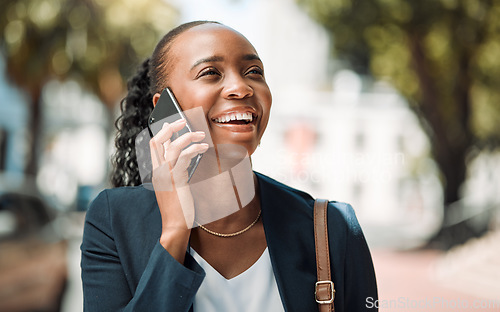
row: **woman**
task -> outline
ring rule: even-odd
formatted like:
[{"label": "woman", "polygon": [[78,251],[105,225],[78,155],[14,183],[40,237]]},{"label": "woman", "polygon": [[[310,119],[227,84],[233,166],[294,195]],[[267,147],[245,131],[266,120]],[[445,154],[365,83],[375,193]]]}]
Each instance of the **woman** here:
[{"label": "woman", "polygon": [[[314,200],[309,195],[286,186],[258,173],[251,174],[255,187],[255,196],[247,202],[239,201],[241,208],[229,215],[199,227],[193,212],[205,202],[194,198],[189,190],[187,167],[191,158],[204,153],[200,166],[209,161],[206,137],[210,137],[214,146],[232,145],[244,147],[249,156],[256,150],[267,124],[272,100],[264,75],[263,65],[254,48],[245,37],[232,29],[215,22],[193,22],[179,26],[167,34],[158,44],[153,54],[129,84],[129,93],[122,104],[113,181],[116,186],[140,184],[134,149],[134,137],[146,126],[148,117],[162,90],[168,87],[172,90],[183,110],[202,107],[209,131],[187,133],[172,141],[172,134],[184,128],[185,122],[180,121],[165,125],[150,141],[153,164],[153,193],[142,185],[104,190],[93,202],[87,213],[82,248],[82,273],[85,311],[318,311],[314,295],[316,271],[312,210]],[[352,208],[346,204],[329,202],[328,221],[333,280],[336,290],[335,311],[367,311],[366,302],[377,299],[376,283],[370,253]],[[229,115],[251,114],[250,120],[230,123]],[[227,189],[214,191],[223,197]]]}]

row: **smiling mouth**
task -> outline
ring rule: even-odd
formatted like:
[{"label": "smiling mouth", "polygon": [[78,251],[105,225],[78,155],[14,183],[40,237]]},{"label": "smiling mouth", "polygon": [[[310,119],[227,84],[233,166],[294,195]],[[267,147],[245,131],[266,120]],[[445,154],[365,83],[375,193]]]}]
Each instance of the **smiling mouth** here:
[{"label": "smiling mouth", "polygon": [[219,124],[236,125],[246,125],[251,124],[257,119],[256,115],[250,112],[245,112],[243,113],[229,113],[212,119],[212,121]]}]

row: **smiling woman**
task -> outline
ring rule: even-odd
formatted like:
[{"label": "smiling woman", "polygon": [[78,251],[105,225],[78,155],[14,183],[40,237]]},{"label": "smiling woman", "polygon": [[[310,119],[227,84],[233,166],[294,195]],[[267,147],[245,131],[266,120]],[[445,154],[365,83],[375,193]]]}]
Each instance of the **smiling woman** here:
[{"label": "smiling woman", "polygon": [[[268,123],[272,99],[265,77],[263,64],[254,48],[243,35],[230,28],[215,22],[191,22],[172,29],[158,44],[152,55],[129,82],[129,93],[122,103],[122,115],[118,121],[117,150],[114,160],[113,182],[117,188],[103,191],[93,202],[87,213],[82,248],[82,274],[85,311],[318,311],[320,306],[315,299],[316,266],[313,225],[313,198],[305,193],[291,188],[252,170],[249,158],[256,149]],[[366,298],[378,298],[371,256],[353,210],[347,203],[329,202],[328,207],[328,235],[330,242],[331,274],[335,287],[335,310],[340,311],[366,311]],[[188,111],[196,110],[202,113],[203,125],[174,139],[174,135],[188,124],[183,119],[165,124],[149,143],[152,162],[152,190],[140,181],[134,143],[137,136],[147,125],[149,115],[166,87],[170,89],[192,124]],[[187,169],[191,160],[199,154],[204,154],[192,180],[188,179]],[[200,222],[199,215],[209,215],[211,222]],[[247,157],[234,157],[236,151],[242,150]]]}]

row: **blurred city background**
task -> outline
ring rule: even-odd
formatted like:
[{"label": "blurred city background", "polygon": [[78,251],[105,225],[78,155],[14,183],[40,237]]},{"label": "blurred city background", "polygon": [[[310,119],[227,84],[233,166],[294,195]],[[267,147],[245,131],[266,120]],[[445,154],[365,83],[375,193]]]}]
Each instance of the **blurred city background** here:
[{"label": "blurred city background", "polygon": [[259,148],[253,157],[254,169],[317,197],[352,203],[372,251],[378,281],[381,311],[500,311],[500,0],[361,0],[357,1],[333,0],[2,0],[0,4],[0,311],[82,311],[79,250],[86,207],[99,191],[110,186],[108,177],[119,104],[126,91],[126,82],[143,59],[150,55],[158,39],[176,24],[196,19],[217,20],[240,31],[254,44],[266,67],[266,74],[273,96],[272,118]]}]

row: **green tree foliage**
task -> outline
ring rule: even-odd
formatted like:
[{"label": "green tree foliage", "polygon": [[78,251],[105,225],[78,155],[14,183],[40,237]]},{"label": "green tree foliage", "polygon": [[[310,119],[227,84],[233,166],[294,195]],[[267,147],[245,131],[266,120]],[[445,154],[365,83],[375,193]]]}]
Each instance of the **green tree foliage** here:
[{"label": "green tree foliage", "polygon": [[408,101],[418,116],[431,141],[431,152],[440,169],[444,188],[445,208],[460,197],[459,189],[466,177],[467,160],[470,152],[498,146],[500,141],[500,1],[493,0],[299,0],[306,9],[331,35],[335,57],[347,62],[357,71],[390,82]]},{"label": "green tree foliage", "polygon": [[37,133],[39,129],[41,92],[45,83],[51,79],[76,79],[86,88],[97,95],[109,107],[113,106],[123,94],[124,86],[122,78],[130,75],[140,60],[150,54],[160,36],[173,26],[176,16],[175,11],[162,0],[145,1],[135,0],[1,0],[0,5],[0,48],[7,60],[7,74],[12,82],[26,91],[31,100],[30,119],[32,141],[31,156],[26,172],[30,174],[36,174]]}]

